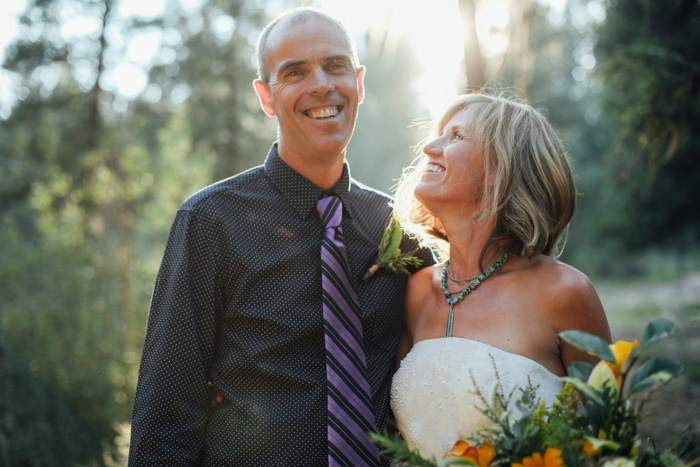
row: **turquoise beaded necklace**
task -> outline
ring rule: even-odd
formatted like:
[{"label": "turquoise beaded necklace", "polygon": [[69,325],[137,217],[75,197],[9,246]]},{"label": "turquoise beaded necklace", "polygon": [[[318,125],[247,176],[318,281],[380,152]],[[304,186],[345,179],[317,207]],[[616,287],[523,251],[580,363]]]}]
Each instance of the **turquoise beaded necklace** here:
[{"label": "turquoise beaded necklace", "polygon": [[[447,272],[450,261],[447,259],[442,273],[441,288],[449,306],[449,310],[445,333],[445,337],[451,337],[453,324],[453,306],[470,293],[482,282],[492,274],[502,268],[511,254],[511,251],[506,251],[494,264],[483,273],[478,276],[465,288],[458,292],[450,292],[447,288]],[[458,295],[453,298],[452,295]]]}]

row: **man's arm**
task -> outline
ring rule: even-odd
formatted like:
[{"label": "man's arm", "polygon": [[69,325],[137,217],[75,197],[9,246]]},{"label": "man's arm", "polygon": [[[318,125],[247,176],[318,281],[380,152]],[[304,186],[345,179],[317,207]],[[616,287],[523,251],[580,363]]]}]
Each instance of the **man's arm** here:
[{"label": "man's arm", "polygon": [[207,384],[214,354],[215,330],[218,312],[222,305],[222,292],[219,285],[220,267],[217,246],[223,238],[221,230],[203,214],[190,211],[179,211],[172,227],[151,303],[132,419],[132,429],[129,465],[198,465],[204,443],[206,423],[210,408]]}]

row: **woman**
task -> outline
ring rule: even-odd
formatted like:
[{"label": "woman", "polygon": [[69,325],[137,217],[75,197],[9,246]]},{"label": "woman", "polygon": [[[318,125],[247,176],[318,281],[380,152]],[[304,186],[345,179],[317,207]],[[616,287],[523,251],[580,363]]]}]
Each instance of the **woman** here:
[{"label": "woman", "polygon": [[537,387],[537,397],[552,403],[571,361],[591,361],[592,357],[561,341],[557,333],[574,328],[612,340],[602,305],[590,281],[579,271],[554,259],[558,244],[573,214],[577,193],[568,160],[554,129],[541,114],[528,105],[509,97],[473,93],[459,98],[438,121],[436,137],[422,148],[425,156],[401,179],[395,208],[404,228],[418,236],[424,243],[448,254],[448,262],[420,270],[410,278],[405,308],[405,327],[398,358],[401,363],[392,386],[392,405],[401,433],[412,448],[417,448],[423,456],[444,462],[444,454],[457,440],[490,421],[476,408],[496,390],[512,402],[520,396],[512,393],[516,387]]}]

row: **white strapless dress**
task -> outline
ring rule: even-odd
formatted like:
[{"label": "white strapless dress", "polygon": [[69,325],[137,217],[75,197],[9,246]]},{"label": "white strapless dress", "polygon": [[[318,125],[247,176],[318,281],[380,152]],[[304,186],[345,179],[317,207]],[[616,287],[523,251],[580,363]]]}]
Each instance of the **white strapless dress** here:
[{"label": "white strapless dress", "polygon": [[[458,439],[470,435],[475,429],[493,423],[476,408],[484,404],[475,393],[474,381],[487,400],[491,401],[497,378],[500,382],[502,393],[508,396],[515,387],[526,389],[530,382],[533,387],[537,387],[537,398],[551,405],[563,385],[562,379],[531,359],[496,348],[487,344],[463,338],[447,337],[425,340],[417,342],[402,362],[393,379],[391,395],[391,404],[400,432],[411,448],[416,449],[427,459],[434,457],[438,464],[445,463],[444,453],[450,450]],[[521,395],[516,389],[510,401],[512,406]],[[515,408],[509,406],[515,417]]]}]

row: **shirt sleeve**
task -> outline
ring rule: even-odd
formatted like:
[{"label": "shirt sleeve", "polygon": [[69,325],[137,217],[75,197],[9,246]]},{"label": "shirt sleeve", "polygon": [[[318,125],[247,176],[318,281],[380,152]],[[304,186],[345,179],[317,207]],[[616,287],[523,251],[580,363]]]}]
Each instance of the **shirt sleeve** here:
[{"label": "shirt sleeve", "polygon": [[207,386],[214,353],[216,321],[223,302],[219,278],[220,272],[219,255],[215,254],[222,243],[223,235],[216,222],[207,219],[204,213],[182,210],[177,215],[171,230],[152,298],[132,417],[132,428],[129,466],[162,465],[197,465],[204,445],[206,423],[211,409]]}]

